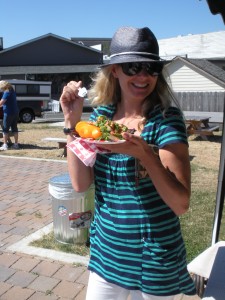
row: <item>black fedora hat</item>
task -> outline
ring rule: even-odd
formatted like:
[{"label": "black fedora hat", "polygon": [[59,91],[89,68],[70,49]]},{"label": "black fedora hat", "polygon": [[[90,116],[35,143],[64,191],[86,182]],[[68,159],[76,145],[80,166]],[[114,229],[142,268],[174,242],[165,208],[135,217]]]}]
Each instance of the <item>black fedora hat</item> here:
[{"label": "black fedora hat", "polygon": [[117,64],[131,62],[155,62],[160,61],[159,52],[159,48],[157,40],[155,36],[151,30],[147,27],[141,28],[126,27],[122,27],[117,30],[112,38],[110,49],[110,62],[104,65],[106,66],[113,64]]}]

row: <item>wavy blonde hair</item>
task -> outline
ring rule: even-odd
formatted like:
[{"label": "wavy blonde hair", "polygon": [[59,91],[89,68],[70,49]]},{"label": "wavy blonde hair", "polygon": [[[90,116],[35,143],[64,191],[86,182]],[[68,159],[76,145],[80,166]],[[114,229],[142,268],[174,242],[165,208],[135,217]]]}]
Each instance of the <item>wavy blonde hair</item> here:
[{"label": "wavy blonde hair", "polygon": [[[109,65],[109,66],[101,68],[94,76],[92,79],[92,84],[88,92],[88,96],[91,101],[93,106],[115,104],[115,105],[121,101],[121,91],[118,79],[113,76],[112,71],[113,65]],[[142,109],[142,113],[145,119],[154,108],[157,104],[161,105],[163,111],[165,112],[172,102],[178,106],[177,100],[176,100],[174,95],[163,74],[162,73],[158,75],[158,79],[154,90],[145,100]]]},{"label": "wavy blonde hair", "polygon": [[3,90],[9,90],[13,88],[13,86],[11,85],[12,84],[6,81],[2,80],[3,81],[0,81],[1,90],[5,91]]}]

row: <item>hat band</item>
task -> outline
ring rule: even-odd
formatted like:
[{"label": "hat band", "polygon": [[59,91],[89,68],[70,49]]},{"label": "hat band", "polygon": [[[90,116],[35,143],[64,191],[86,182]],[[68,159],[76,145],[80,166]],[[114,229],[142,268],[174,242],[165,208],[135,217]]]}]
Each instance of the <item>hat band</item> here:
[{"label": "hat band", "polygon": [[159,58],[159,56],[155,54],[147,52],[119,52],[121,53],[117,53],[110,56],[110,58],[121,55],[129,55],[129,54],[133,55],[137,54],[138,55],[143,55],[154,56]]}]

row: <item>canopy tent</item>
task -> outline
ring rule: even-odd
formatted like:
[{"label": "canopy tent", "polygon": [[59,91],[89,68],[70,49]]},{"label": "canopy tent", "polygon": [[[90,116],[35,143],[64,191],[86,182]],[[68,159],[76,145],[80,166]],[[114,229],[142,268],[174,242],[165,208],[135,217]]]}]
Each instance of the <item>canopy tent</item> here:
[{"label": "canopy tent", "polygon": [[[223,118],[222,140],[221,148],[220,161],[218,178],[217,195],[216,200],[216,204],[214,216],[214,220],[212,236],[212,245],[216,243],[218,241],[220,229],[223,210],[224,205],[225,191],[225,125],[224,116]],[[225,0],[207,0],[208,5],[210,10],[212,14],[221,14],[224,23],[225,25]],[[224,111],[225,113],[225,108]]]},{"label": "canopy tent", "polygon": [[211,12],[211,13],[215,15],[216,14],[221,14],[222,17],[225,24],[225,0],[207,0],[208,5]]},{"label": "canopy tent", "polygon": [[212,240],[211,244],[213,245],[214,244],[218,241],[221,222],[224,204],[225,192],[225,127],[224,116],[223,118],[222,139],[219,170],[218,179],[218,180],[216,203],[216,204],[214,216],[213,230],[212,235]]}]

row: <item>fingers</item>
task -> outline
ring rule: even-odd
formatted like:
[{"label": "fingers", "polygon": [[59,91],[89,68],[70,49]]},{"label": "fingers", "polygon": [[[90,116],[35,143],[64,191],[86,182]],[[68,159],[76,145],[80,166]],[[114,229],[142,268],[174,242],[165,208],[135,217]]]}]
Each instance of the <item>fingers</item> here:
[{"label": "fingers", "polygon": [[78,95],[78,91],[82,84],[82,82],[81,81],[77,82],[75,81],[71,81],[65,86],[64,86],[62,94],[60,98],[60,101],[63,102],[72,101],[78,99],[76,98],[81,98]]},{"label": "fingers", "polygon": [[82,114],[83,108],[83,104],[84,98],[78,96],[78,91],[82,84],[82,82],[70,81],[63,89],[62,96],[61,94],[60,101],[61,107],[64,115],[65,123],[66,124],[70,124],[71,126],[69,127],[74,127],[74,126],[80,119]]},{"label": "fingers", "polygon": [[74,93],[69,87],[65,86],[63,89],[63,90],[62,94],[60,98],[60,102],[67,102],[71,100],[75,100],[75,96]]},{"label": "fingers", "polygon": [[75,82],[77,81],[71,81],[67,84],[67,88],[68,86],[72,91],[77,92],[78,92],[78,89],[82,86],[82,82],[81,81]]},{"label": "fingers", "polygon": [[146,143],[140,136],[137,136],[133,134],[126,132],[125,131],[122,135],[125,140],[131,142],[135,144],[139,144]]}]

